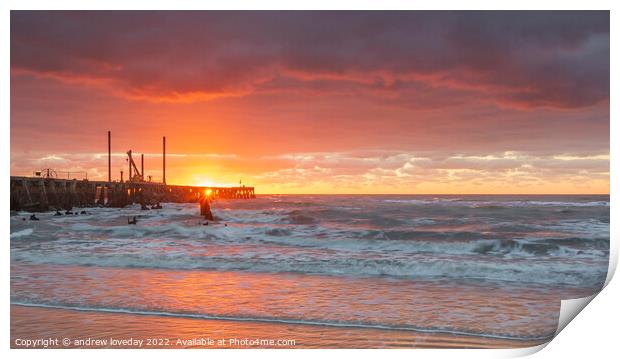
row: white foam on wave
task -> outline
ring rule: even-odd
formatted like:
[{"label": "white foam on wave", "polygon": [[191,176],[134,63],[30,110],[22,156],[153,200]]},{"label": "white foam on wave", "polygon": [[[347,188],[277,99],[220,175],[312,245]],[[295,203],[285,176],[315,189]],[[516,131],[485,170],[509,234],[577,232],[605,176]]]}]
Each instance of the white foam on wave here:
[{"label": "white foam on wave", "polygon": [[30,252],[12,252],[12,260],[36,264],[80,265],[106,267],[150,268],[188,270],[245,271],[271,273],[292,273],[349,276],[389,276],[399,278],[419,279],[450,278],[456,280],[474,280],[557,285],[571,285],[587,287],[595,287],[605,279],[606,267],[597,265],[587,265],[593,261],[587,259],[566,261],[559,259],[540,260],[489,255],[482,262],[479,255],[465,255],[453,256],[436,253],[395,256],[380,255],[372,256],[354,256],[346,252],[339,253],[331,256],[303,250],[283,253],[264,248],[260,251],[252,250],[231,251],[221,255],[216,251],[208,255],[192,255],[183,251],[163,252],[145,245],[137,252],[123,254],[105,253],[100,254],[67,252],[63,253],[47,252],[43,255]]},{"label": "white foam on wave", "polygon": [[31,228],[28,228],[21,230],[11,233],[10,236],[11,239],[16,238],[24,237],[25,236],[29,236],[33,233],[33,229]]}]

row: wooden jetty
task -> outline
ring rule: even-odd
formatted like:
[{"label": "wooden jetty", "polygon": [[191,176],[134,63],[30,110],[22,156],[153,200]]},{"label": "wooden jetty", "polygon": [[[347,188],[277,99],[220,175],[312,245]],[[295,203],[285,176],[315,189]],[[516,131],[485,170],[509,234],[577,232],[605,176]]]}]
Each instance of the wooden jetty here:
[{"label": "wooden jetty", "polygon": [[38,212],[60,209],[66,210],[75,207],[92,207],[101,206],[121,208],[136,203],[144,205],[154,205],[158,203],[169,202],[181,203],[206,202],[218,199],[248,199],[255,198],[254,187],[213,187],[170,185],[161,183],[145,182],[115,182],[80,180],[74,180],[51,178],[10,176],[10,209]]},{"label": "wooden jetty", "polygon": [[242,186],[236,187],[217,187],[170,185],[166,184],[166,136],[162,138],[162,157],[163,183],[151,182],[151,176],[145,176],[144,161],[144,154],[140,155],[141,160],[140,167],[134,162],[132,149],[127,152],[128,171],[127,181],[123,181],[123,171],[120,171],[120,182],[112,181],[111,150],[112,146],[111,131],[107,131],[108,169],[108,181],[95,181],[71,179],[60,179],[55,176],[56,172],[50,169],[36,172],[34,177],[28,177],[10,176],[10,210],[40,212],[52,210],[69,210],[74,207],[90,207],[101,206],[121,208],[139,202],[144,210],[149,205],[157,205],[164,202],[189,203],[194,202],[200,202],[200,214],[209,219],[213,219],[210,208],[210,201],[218,199],[248,199],[255,198],[254,188]]}]

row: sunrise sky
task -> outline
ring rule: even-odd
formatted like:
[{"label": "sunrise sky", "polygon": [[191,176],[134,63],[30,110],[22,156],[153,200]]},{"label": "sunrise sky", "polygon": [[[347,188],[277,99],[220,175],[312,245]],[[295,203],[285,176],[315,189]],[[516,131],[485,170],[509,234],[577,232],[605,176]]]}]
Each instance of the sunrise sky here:
[{"label": "sunrise sky", "polygon": [[119,179],[121,169],[126,171],[125,152],[145,153],[146,174],[161,179],[161,136],[167,136],[167,182],[175,184],[230,185],[242,183],[256,186],[256,193],[609,193],[609,12],[109,12],[12,12],[11,17],[11,175],[32,175],[32,171],[50,167],[62,171],[87,171],[89,179],[107,180],[107,130],[113,131],[113,179]]}]

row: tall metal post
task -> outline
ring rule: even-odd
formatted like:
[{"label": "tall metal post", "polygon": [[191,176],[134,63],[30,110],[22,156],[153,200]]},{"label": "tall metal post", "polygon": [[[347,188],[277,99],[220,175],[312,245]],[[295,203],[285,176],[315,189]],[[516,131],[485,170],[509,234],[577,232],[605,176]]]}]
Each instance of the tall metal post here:
[{"label": "tall metal post", "polygon": [[128,164],[129,168],[128,173],[128,182],[131,182],[132,180],[132,163],[131,150],[129,150],[128,153]]},{"label": "tall metal post", "polygon": [[144,181],[144,154],[141,154],[141,180]]},{"label": "tall metal post", "polygon": [[166,184],[166,138],[164,135],[163,140],[163,183]]},{"label": "tall metal post", "polygon": [[111,131],[108,131],[108,182],[111,183]]}]

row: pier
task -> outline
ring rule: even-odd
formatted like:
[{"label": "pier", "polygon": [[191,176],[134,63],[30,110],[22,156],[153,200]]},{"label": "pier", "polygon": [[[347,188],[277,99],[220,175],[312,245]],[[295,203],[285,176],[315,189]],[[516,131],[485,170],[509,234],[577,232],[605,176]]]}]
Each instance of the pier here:
[{"label": "pier", "polygon": [[144,156],[141,154],[141,165],[139,169],[133,159],[133,154],[131,150],[127,151],[128,173],[127,181],[123,181],[123,171],[120,172],[121,176],[121,181],[112,181],[111,169],[111,133],[108,131],[108,181],[93,181],[86,179],[61,179],[50,174],[50,170],[35,172],[34,177],[20,176],[10,176],[10,209],[17,211],[43,212],[53,210],[69,210],[74,207],[113,207],[120,208],[137,203],[141,204],[143,209],[149,205],[154,206],[164,202],[183,203],[200,203],[200,214],[211,220],[210,201],[221,199],[255,199],[254,187],[239,186],[235,187],[218,187],[175,185],[166,184],[166,140],[163,136],[163,182],[152,182],[150,177],[144,175]]},{"label": "pier", "polygon": [[60,209],[66,210],[75,207],[92,207],[101,206],[121,208],[133,204],[153,205],[164,202],[185,203],[208,201],[219,199],[250,199],[255,198],[254,187],[213,187],[170,185],[159,183],[137,182],[115,182],[80,180],[72,180],[53,178],[23,177],[10,176],[10,186],[11,210],[22,210],[34,212],[39,212]]}]

